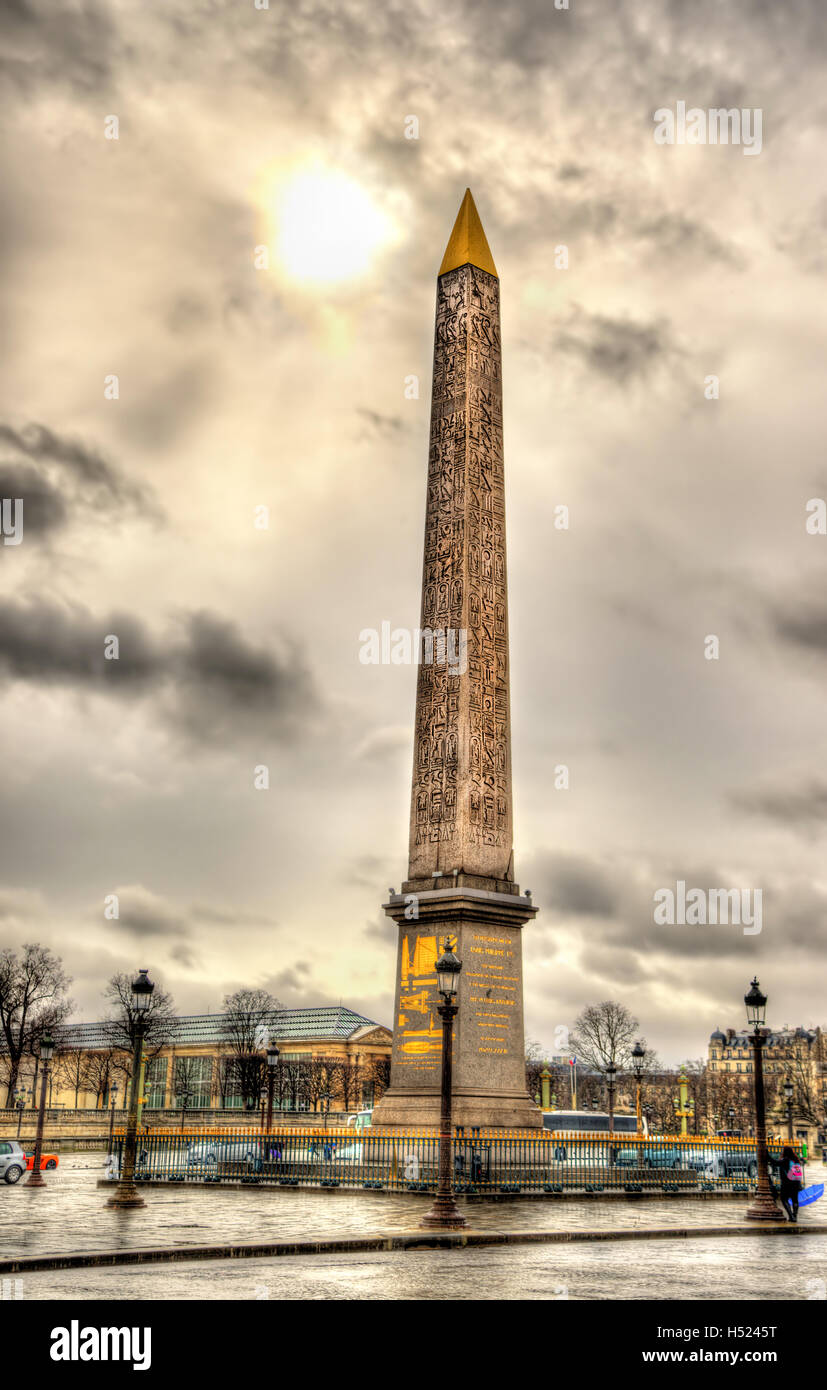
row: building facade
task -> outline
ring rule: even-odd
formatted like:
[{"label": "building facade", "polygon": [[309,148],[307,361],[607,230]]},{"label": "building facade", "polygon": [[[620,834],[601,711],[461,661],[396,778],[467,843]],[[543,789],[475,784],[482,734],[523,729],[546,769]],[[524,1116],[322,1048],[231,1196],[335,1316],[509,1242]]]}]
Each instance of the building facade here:
[{"label": "building facade", "polygon": [[[276,1010],[265,1025],[269,1041],[279,1049],[278,1063],[273,1070],[273,1112],[353,1111],[374,1105],[387,1085],[392,1036],[387,1028],[345,1007]],[[188,1111],[258,1109],[261,1089],[247,1078],[259,1076],[256,1063],[240,1065],[227,1035],[224,1014],[184,1015],[173,1022],[168,1040],[159,1045],[147,1044],[143,1093],[145,1111],[180,1110]],[[123,1046],[113,1046],[111,1026],[103,1022],[70,1024],[62,1029],[50,1079],[50,1109],[122,1109],[130,1086],[131,1055]],[[264,1077],[265,1039],[257,1053]]]},{"label": "building facade", "polygon": [[[779,1134],[787,1133],[785,1082],[791,1083],[793,1089],[792,1108],[794,1140],[807,1142],[809,1149],[827,1144],[827,1035],[821,1028],[786,1027],[767,1030],[762,1053],[765,1091],[769,1127]],[[708,1049],[708,1087],[720,1090],[722,1097],[736,1099],[737,1087],[751,1092],[753,1068],[751,1034],[750,1030],[729,1028],[725,1030],[716,1029],[710,1037]],[[721,1125],[725,1128],[727,1105],[722,1104]]]}]

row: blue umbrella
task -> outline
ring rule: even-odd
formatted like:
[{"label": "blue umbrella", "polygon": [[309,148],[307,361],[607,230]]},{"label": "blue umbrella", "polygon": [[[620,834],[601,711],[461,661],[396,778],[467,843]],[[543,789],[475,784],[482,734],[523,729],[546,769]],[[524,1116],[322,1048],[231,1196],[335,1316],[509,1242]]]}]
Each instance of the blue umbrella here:
[{"label": "blue umbrella", "polygon": [[824,1184],[812,1185],[805,1188],[799,1193],[798,1201],[799,1205],[807,1205],[815,1201],[823,1195],[824,1191]]}]

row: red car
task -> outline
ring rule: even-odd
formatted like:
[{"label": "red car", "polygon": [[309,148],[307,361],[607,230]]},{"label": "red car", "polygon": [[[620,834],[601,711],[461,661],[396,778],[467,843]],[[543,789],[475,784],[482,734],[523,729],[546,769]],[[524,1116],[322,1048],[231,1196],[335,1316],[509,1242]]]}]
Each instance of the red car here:
[{"label": "red car", "polygon": [[[53,1154],[42,1153],[40,1165],[41,1171],[45,1169],[55,1169],[58,1165],[58,1156]],[[26,1153],[26,1165],[28,1170],[32,1170],[34,1165],[34,1152]]]}]

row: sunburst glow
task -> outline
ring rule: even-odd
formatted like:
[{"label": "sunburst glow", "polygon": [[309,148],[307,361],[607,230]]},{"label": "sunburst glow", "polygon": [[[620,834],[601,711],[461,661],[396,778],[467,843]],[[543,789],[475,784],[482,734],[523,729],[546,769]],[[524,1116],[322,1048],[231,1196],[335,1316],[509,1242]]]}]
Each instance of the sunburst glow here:
[{"label": "sunburst glow", "polygon": [[276,194],[274,212],[276,253],[286,273],[296,281],[332,282],[359,275],[368,269],[378,248],[390,238],[391,225],[384,213],[378,209],[361,186],[340,172],[316,169],[294,175]]}]

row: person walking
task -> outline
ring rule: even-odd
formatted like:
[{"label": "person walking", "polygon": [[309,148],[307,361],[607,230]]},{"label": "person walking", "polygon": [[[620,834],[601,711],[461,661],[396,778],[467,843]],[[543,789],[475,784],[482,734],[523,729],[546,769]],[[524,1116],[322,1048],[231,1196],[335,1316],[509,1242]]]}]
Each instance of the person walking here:
[{"label": "person walking", "polygon": [[791,1146],[787,1145],[783,1149],[780,1159],[769,1158],[771,1163],[778,1173],[780,1181],[780,1196],[783,1207],[790,1221],[794,1223],[798,1220],[799,1196],[803,1185],[804,1173],[802,1159]]}]

